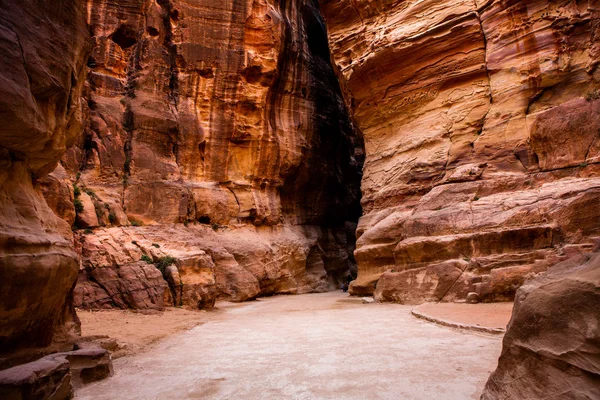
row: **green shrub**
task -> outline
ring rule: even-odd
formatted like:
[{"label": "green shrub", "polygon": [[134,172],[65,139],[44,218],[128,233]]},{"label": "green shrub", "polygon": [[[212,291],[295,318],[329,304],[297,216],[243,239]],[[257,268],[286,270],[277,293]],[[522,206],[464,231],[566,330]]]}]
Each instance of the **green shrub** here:
[{"label": "green shrub", "polygon": [[586,100],[589,101],[596,100],[600,99],[600,90],[598,89],[594,89],[593,91],[589,92],[586,96]]},{"label": "green shrub", "polygon": [[81,195],[81,191],[79,187],[77,186],[79,185],[73,184],[74,193],[74,197],[77,198]]},{"label": "green shrub", "polygon": [[160,248],[159,244],[155,243],[152,243],[152,246],[156,248]]},{"label": "green shrub", "polygon": [[80,199],[76,198],[73,203],[75,208],[76,213],[78,214],[84,211],[84,207],[83,204]]},{"label": "green shrub", "polygon": [[133,219],[132,219],[128,222],[130,222],[130,225],[136,227],[144,225],[141,223],[143,222]]},{"label": "green shrub", "polygon": [[152,258],[145,254],[143,256],[142,254],[141,261],[144,261],[149,264],[153,264],[153,262]]},{"label": "green shrub", "polygon": [[109,214],[108,218],[110,223],[113,224],[116,222],[116,217],[114,213],[109,213]]},{"label": "green shrub", "polygon": [[89,235],[87,234],[91,234],[94,232],[90,229],[88,228],[84,230],[84,234]]},{"label": "green shrub", "polygon": [[166,256],[160,258],[154,263],[157,269],[159,269],[164,276],[167,267],[171,265],[176,263],[177,261],[174,257],[170,256]]}]

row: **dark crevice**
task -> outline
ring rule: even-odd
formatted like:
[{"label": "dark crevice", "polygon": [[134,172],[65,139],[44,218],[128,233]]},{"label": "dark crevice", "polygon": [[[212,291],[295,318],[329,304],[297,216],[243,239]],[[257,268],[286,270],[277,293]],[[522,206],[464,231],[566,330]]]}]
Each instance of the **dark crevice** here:
[{"label": "dark crevice", "polygon": [[109,37],[112,41],[123,49],[127,49],[133,46],[137,43],[138,39],[138,33],[134,29],[134,28],[126,25],[122,25]]},{"label": "dark crevice", "polygon": [[[331,62],[326,27],[317,4],[306,3],[301,5],[299,10],[291,10],[296,4],[280,1],[280,9],[285,21],[284,38],[283,43],[287,43],[280,57],[278,69],[279,75],[272,90],[269,105],[271,112],[270,119],[273,127],[279,111],[277,106],[281,96],[280,92],[287,82],[298,82],[302,85],[290,90],[299,97],[306,98],[314,104],[315,115],[312,119],[313,131],[310,145],[303,149],[303,162],[287,176],[281,192],[283,212],[287,214],[307,215],[305,223],[333,227],[341,227],[347,221],[357,222],[362,213],[360,202],[360,182],[362,177],[363,147],[362,136],[352,123],[343,99],[339,83]],[[302,46],[295,45],[291,26],[303,25],[309,57],[302,57]],[[293,75],[302,70],[310,70],[310,80],[307,84]],[[296,21],[289,21],[290,16],[296,17]],[[298,192],[302,192],[304,196],[298,196]]]},{"label": "dark crevice", "polygon": [[173,8],[170,0],[158,0],[157,3],[164,9],[163,18],[163,24],[165,31],[164,41],[163,43],[168,55],[168,63],[170,71],[169,82],[169,100],[177,109],[179,97],[179,82],[177,62],[177,47],[173,42],[173,29],[171,20],[177,20],[178,16],[178,12]]}]

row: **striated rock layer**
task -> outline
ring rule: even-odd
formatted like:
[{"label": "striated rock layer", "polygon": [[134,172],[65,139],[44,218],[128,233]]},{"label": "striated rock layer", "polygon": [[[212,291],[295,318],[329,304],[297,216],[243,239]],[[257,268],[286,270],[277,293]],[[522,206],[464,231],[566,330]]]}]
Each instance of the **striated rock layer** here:
[{"label": "striated rock layer", "polygon": [[600,363],[600,312],[600,253],[593,253],[572,258],[551,268],[542,277],[528,282],[517,291],[513,313],[503,343],[503,349],[497,369],[490,375],[481,400],[524,398],[531,399],[547,399],[552,397],[586,399],[600,398]]},{"label": "striated rock layer", "polygon": [[378,300],[414,303],[465,298],[468,292],[476,292],[481,300],[510,300],[525,278],[547,269],[550,264],[591,249],[591,240],[600,234],[600,85],[598,35],[600,3],[596,1],[385,1],[321,0],[321,8],[328,26],[330,47],[347,103],[365,141],[365,163],[362,184],[364,214],[359,222],[357,247],[358,277],[350,286],[353,294],[374,294]]},{"label": "striated rock layer", "polygon": [[[77,307],[110,307],[161,308],[166,304],[184,304],[203,307],[211,306],[216,296],[239,301],[273,293],[297,293],[328,290],[339,286],[354,265],[353,254],[355,224],[360,214],[359,195],[362,143],[349,120],[330,59],[324,23],[314,1],[229,0],[225,1],[133,0],[121,1],[87,0],[88,21],[94,45],[88,64],[86,128],[78,144],[69,150],[48,183],[47,196],[55,211],[79,230],[77,241],[82,260],[75,300]],[[66,196],[55,199],[59,187],[75,185],[73,204]],[[68,211],[77,209],[75,219]]]},{"label": "striated rock layer", "polygon": [[[18,349],[21,345],[49,345],[58,326],[71,327],[71,305],[69,299],[78,272],[78,257],[73,248],[72,235],[69,224],[55,215],[45,201],[41,190],[46,175],[54,169],[67,148],[72,145],[81,131],[84,122],[81,110],[81,94],[85,77],[84,67],[89,49],[89,38],[85,21],[85,9],[83,3],[75,0],[48,1],[4,0],[0,3],[0,53],[0,148],[0,354]],[[60,195],[69,198],[72,191],[68,189]]]}]

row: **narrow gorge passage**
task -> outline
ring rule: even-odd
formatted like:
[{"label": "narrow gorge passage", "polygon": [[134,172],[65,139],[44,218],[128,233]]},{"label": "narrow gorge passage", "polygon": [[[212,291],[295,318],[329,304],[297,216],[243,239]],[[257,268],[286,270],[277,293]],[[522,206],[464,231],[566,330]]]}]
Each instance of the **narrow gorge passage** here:
[{"label": "narrow gorge passage", "polygon": [[478,399],[488,375],[495,367],[502,345],[499,337],[460,332],[418,320],[410,315],[411,306],[388,304],[362,304],[361,300],[335,291],[331,293],[271,297],[244,304],[221,303],[217,312],[202,315],[208,322],[189,331],[171,336],[144,353],[115,360],[115,375],[109,379],[86,387],[75,393],[78,399],[105,399],[128,398],[151,399],[278,399],[283,398],[306,399]]}]

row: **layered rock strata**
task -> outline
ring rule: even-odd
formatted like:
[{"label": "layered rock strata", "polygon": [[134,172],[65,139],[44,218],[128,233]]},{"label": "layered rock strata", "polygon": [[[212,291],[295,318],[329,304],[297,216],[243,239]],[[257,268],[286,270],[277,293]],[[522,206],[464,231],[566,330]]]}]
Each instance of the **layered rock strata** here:
[{"label": "layered rock strata", "polygon": [[110,353],[106,350],[96,345],[86,344],[86,347],[66,352],[52,354],[35,361],[10,368],[0,371],[0,396],[4,399],[10,400],[31,399],[49,399],[56,400],[71,399],[73,395],[73,390],[90,383],[104,379],[112,375],[113,371]]},{"label": "layered rock strata", "polygon": [[[70,225],[55,215],[42,196],[43,178],[53,170],[68,147],[72,145],[80,134],[84,124],[81,105],[81,95],[86,76],[84,67],[89,51],[89,36],[86,25],[84,3],[76,0],[64,0],[53,2],[3,0],[0,4],[0,118],[0,239],[0,354],[14,351],[22,345],[30,346],[50,344],[57,327],[72,328],[70,294],[78,274],[78,256],[74,250]],[[69,198],[72,190],[69,185],[59,196]]]},{"label": "layered rock strata", "polygon": [[349,290],[355,294],[374,294],[378,300],[409,303],[462,299],[470,292],[476,292],[481,300],[510,300],[524,279],[571,255],[591,250],[591,238],[600,235],[600,101],[598,59],[599,2],[595,1],[424,1],[383,1],[323,0],[320,4],[328,26],[331,51],[346,100],[357,125],[364,135],[366,159],[362,184],[364,214],[359,222],[357,247],[358,277]]},{"label": "layered rock strata", "polygon": [[[360,215],[359,195],[362,143],[351,125],[330,60],[325,27],[313,1],[229,0],[225,1],[131,0],[116,3],[103,0],[89,0],[88,21],[94,44],[87,66],[87,124],[78,144],[67,152],[61,163],[69,178],[60,182],[61,170],[57,170],[49,199],[58,214],[75,224],[82,261],[75,304],[82,307],[162,308],[166,304],[210,306],[216,297],[243,300],[266,294],[320,291],[336,288],[353,267],[354,224]],[[75,185],[73,207],[78,210],[74,221],[62,204],[52,198],[61,182]]]},{"label": "layered rock strata", "polygon": [[491,374],[481,399],[508,399],[512,398],[545,399],[555,397],[585,399],[600,398],[600,366],[598,362],[600,355],[600,285],[600,253],[593,254],[575,257],[553,267],[542,277],[528,282],[517,291],[512,317],[503,341],[503,348],[497,369]]}]

